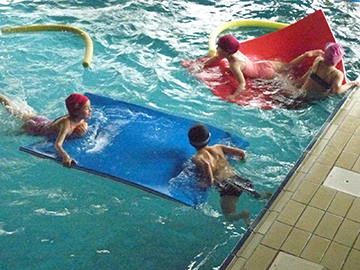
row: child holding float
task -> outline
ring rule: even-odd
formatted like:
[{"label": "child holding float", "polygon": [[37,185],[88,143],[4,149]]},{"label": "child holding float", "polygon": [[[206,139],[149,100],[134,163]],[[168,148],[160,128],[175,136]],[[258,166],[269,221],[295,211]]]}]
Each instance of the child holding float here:
[{"label": "child holding float", "polygon": [[57,152],[62,158],[63,165],[69,167],[74,163],[76,163],[67,153],[62,146],[66,137],[75,137],[84,135],[87,130],[87,123],[83,120],[91,118],[92,111],[90,101],[86,96],[73,93],[65,101],[68,112],[69,113],[54,120],[53,121],[44,116],[26,113],[18,108],[15,104],[2,94],[0,94],[0,101],[10,113],[20,118],[24,122],[22,129],[27,133],[31,135],[52,136],[56,136],[56,140],[54,145]]}]

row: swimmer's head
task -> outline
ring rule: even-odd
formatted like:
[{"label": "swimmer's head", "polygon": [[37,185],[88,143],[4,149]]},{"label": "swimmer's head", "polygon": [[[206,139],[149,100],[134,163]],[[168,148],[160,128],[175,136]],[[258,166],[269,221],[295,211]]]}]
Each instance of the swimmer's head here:
[{"label": "swimmer's head", "polygon": [[208,130],[206,126],[202,124],[198,123],[197,123],[190,128],[188,132],[188,136],[190,144],[196,148],[198,148],[199,149],[204,147],[209,143],[211,135]]},{"label": "swimmer's head", "polygon": [[220,37],[217,43],[218,47],[222,49],[224,51],[229,54],[233,54],[237,52],[238,51],[240,47],[240,43],[239,42],[234,36],[230,35],[226,35],[221,37]]},{"label": "swimmer's head", "polygon": [[340,44],[331,42],[332,43],[328,43],[325,45],[324,54],[324,59],[327,64],[331,65],[335,65],[339,62],[340,62],[344,54],[344,50],[342,46]]},{"label": "swimmer's head", "polygon": [[89,100],[86,96],[79,94],[73,93],[65,100],[66,106],[70,116],[76,116],[77,113],[79,109],[81,109]]}]

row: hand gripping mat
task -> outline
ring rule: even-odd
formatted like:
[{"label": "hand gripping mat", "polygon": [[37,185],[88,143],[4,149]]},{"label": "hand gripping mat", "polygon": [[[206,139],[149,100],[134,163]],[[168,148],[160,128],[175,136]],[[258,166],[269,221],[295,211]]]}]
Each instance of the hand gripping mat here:
[{"label": "hand gripping mat", "polygon": [[[139,106],[92,94],[84,94],[90,99],[93,109],[92,119],[88,121],[89,125],[88,132],[83,138],[65,141],[63,147],[77,163],[72,167],[94,174],[99,175],[134,186],[147,191],[182,203],[195,208],[206,201],[208,193],[207,189],[200,188],[197,184],[197,179],[196,171],[190,160],[191,156],[195,153],[195,149],[189,144],[187,134],[189,127],[193,125],[195,121]],[[54,150],[54,140],[47,139],[24,147],[19,147],[22,151],[42,157],[51,159],[61,163],[61,159]],[[211,133],[211,139],[210,144],[219,143],[236,146],[244,149],[248,146],[248,142],[212,126],[208,126]]]}]

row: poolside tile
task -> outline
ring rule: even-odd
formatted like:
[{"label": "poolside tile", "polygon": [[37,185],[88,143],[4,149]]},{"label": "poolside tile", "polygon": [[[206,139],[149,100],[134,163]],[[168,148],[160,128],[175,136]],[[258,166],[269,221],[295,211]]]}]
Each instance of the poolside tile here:
[{"label": "poolside tile", "polygon": [[279,221],[289,225],[294,226],[297,221],[304,210],[305,209],[305,205],[301,203],[297,202],[293,200],[290,200],[286,205],[282,212],[279,215],[277,219]]},{"label": "poolside tile", "polygon": [[308,154],[304,161],[302,163],[299,168],[300,170],[301,171],[307,173],[318,158],[318,155],[310,154]]},{"label": "poolside tile", "polygon": [[349,112],[345,111],[342,107],[336,114],[332,122],[334,124],[340,125],[345,118]]},{"label": "poolside tile", "polygon": [[277,250],[267,247],[263,245],[259,245],[252,256],[249,259],[246,263],[243,269],[244,270],[255,270],[253,269],[260,270],[266,270],[273,260],[277,253]]},{"label": "poolside tile", "polygon": [[296,191],[295,191],[293,196],[292,197],[293,200],[306,204],[308,204],[317,190],[319,186],[319,185],[309,181],[305,181],[303,182],[302,182]]},{"label": "poolside tile", "polygon": [[259,224],[255,229],[255,232],[262,234],[266,234],[266,233],[278,217],[279,213],[274,211],[268,211]]},{"label": "poolside tile", "polygon": [[322,184],[331,170],[331,166],[325,165],[318,162],[316,162],[310,170],[305,178],[306,181],[308,181],[319,184]]},{"label": "poolside tile", "polygon": [[352,171],[360,173],[360,157],[358,157],[356,161],[355,162],[355,163],[351,169]]},{"label": "poolside tile", "polygon": [[303,230],[297,228],[293,228],[289,235],[282,246],[281,245],[281,250],[294,255],[299,256],[309,239],[310,239],[311,235],[310,233]]},{"label": "poolside tile", "polygon": [[303,180],[306,174],[307,173],[301,172],[303,171],[298,170],[292,177],[289,182],[285,185],[284,190],[292,192],[296,191],[297,188]]},{"label": "poolside tile", "polygon": [[329,139],[322,138],[318,140],[313,147],[310,152],[312,155],[319,156],[320,154],[328,143],[329,141]]},{"label": "poolside tile", "polygon": [[314,233],[317,235],[330,239],[332,239],[336,233],[339,228],[341,223],[342,223],[343,219],[342,217],[328,213],[325,213]]},{"label": "poolside tile", "polygon": [[318,208],[322,210],[327,210],[333,199],[336,193],[336,190],[330,188],[322,185],[319,188],[312,199],[309,204],[310,205],[314,207]]},{"label": "poolside tile", "polygon": [[269,230],[262,240],[261,243],[262,244],[275,249],[279,249],[287,237],[290,232],[292,228],[292,227],[286,224],[279,222],[275,221],[274,223]]},{"label": "poolside tile", "polygon": [[250,236],[241,248],[237,253],[236,256],[241,257],[248,259],[252,254],[260,243],[263,238],[263,235],[258,233],[252,233]]},{"label": "poolside tile", "polygon": [[318,159],[318,162],[329,166],[333,166],[335,163],[340,154],[342,149],[333,147],[331,146],[326,146],[320,155]]},{"label": "poolside tile", "polygon": [[334,198],[329,207],[328,211],[342,217],[345,217],[349,210],[355,198],[355,197],[349,194],[342,192],[337,192]]},{"label": "poolside tile", "polygon": [[339,130],[337,130],[330,140],[328,144],[330,146],[332,146],[336,148],[344,148],[347,143],[348,142],[350,138],[352,133],[343,131],[339,128]]},{"label": "poolside tile", "polygon": [[302,269],[311,270],[324,270],[323,266],[320,265],[309,261],[284,252],[279,252],[274,261],[268,270],[286,270],[293,269],[298,270]]},{"label": "poolside tile", "polygon": [[360,103],[357,101],[355,101],[355,104],[351,108],[348,114],[349,115],[355,117],[359,119],[360,117]]},{"label": "poolside tile", "polygon": [[353,221],[360,222],[360,217],[359,213],[360,205],[360,198],[355,198],[354,202],[353,203],[350,208],[349,212],[347,213],[346,218],[353,220]]},{"label": "poolside tile", "polygon": [[350,248],[335,242],[332,242],[329,247],[324,256],[321,262],[322,265],[332,270],[340,270],[345,261],[345,260],[349,253],[350,249]]},{"label": "poolside tile", "polygon": [[352,247],[357,237],[360,230],[360,223],[346,219],[342,222],[342,223],[339,229],[334,238],[334,241],[349,247]]},{"label": "poolside tile", "polygon": [[328,126],[325,132],[322,136],[323,140],[324,139],[330,140],[338,128],[339,126],[340,125],[332,124]]},{"label": "poolside tile", "polygon": [[313,232],[317,226],[324,215],[325,211],[309,206],[307,207],[306,207],[303,213],[296,224],[296,227],[309,232]]},{"label": "poolside tile", "polygon": [[353,248],[354,248],[360,251],[360,236],[358,235],[356,240],[353,246]]},{"label": "poolside tile", "polygon": [[340,154],[340,155],[338,159],[335,164],[336,166],[341,167],[345,169],[346,169],[350,170],[354,165],[358,157],[358,154],[351,153],[344,151]]},{"label": "poolside tile", "polygon": [[345,147],[344,150],[348,152],[356,154],[360,154],[360,136],[358,135],[352,135]]},{"label": "poolside tile", "polygon": [[290,199],[293,194],[292,192],[284,191],[283,190],[276,199],[275,201],[270,208],[271,211],[281,212]]},{"label": "poolside tile", "polygon": [[342,270],[352,270],[359,269],[360,255],[360,251],[358,250],[353,250],[355,249],[351,250],[349,255],[345,262],[343,267]]},{"label": "poolside tile", "polygon": [[242,258],[235,258],[237,259],[233,259],[227,267],[226,269],[229,270],[236,270],[243,269],[243,267],[245,264],[247,260],[248,259]]},{"label": "poolside tile", "polygon": [[316,235],[312,235],[308,243],[301,254],[301,257],[313,262],[318,263],[321,261],[331,241],[325,238]]},{"label": "poolside tile", "polygon": [[350,115],[348,114],[341,124],[340,125],[338,130],[344,131],[346,132],[353,133],[355,131],[359,124],[358,118]]}]

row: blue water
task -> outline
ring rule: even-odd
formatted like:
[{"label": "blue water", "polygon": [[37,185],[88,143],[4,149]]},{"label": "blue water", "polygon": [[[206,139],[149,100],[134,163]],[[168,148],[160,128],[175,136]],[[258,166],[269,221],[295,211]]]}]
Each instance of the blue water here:
[{"label": "blue water", "polygon": [[[318,104],[296,111],[277,109],[265,111],[256,108],[239,106],[221,101],[179,65],[183,59],[194,59],[207,54],[207,38],[213,28],[225,21],[243,19],[256,19],[292,23],[320,8],[324,11],[336,38],[346,48],[345,66],[349,80],[356,79],[360,65],[360,44],[359,40],[360,8],[358,3],[346,1],[241,1],[236,0],[198,1],[89,1],[0,1],[0,27],[37,24],[67,24],[85,30],[94,41],[94,58],[89,69],[82,68],[84,43],[76,34],[49,32],[0,36],[0,91],[10,97],[21,107],[30,111],[32,106],[38,113],[54,118],[66,113],[63,101],[72,92],[90,92],[202,121],[231,132],[249,141],[247,162],[235,164],[241,173],[252,180],[259,191],[276,190],[326,120],[341,101],[341,97],[332,97]],[[21,122],[0,107],[0,269],[217,269],[246,231],[243,222],[227,223],[221,214],[217,194],[213,190],[207,203],[198,211],[120,183],[60,166],[50,161],[34,157],[19,151],[19,147],[40,139],[18,134]],[[254,219],[266,202],[257,202],[245,194],[241,199],[239,208],[249,208]],[[263,28],[241,32],[244,40],[267,33]]]}]

